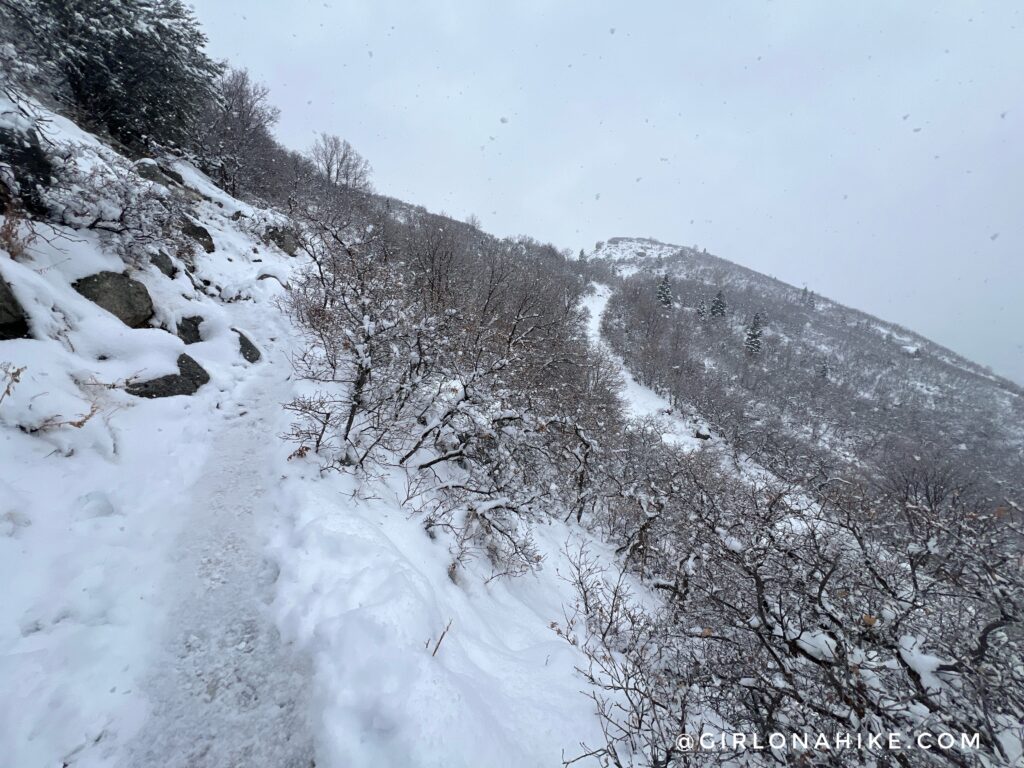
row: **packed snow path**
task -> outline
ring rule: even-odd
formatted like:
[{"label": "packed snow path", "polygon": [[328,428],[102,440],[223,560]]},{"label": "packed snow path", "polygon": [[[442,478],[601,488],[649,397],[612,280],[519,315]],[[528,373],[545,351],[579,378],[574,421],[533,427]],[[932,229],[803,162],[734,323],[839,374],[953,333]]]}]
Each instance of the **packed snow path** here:
[{"label": "packed snow path", "polygon": [[276,567],[265,558],[259,522],[267,519],[274,479],[270,447],[277,442],[275,427],[283,393],[279,366],[263,364],[250,381],[213,445],[208,466],[189,493],[180,511],[187,516],[166,589],[171,598],[162,647],[156,654],[146,694],[151,704],[151,716],[129,748],[124,765],[157,765],[172,768],[309,768],[313,763],[313,742],[308,717],[311,668],[306,657],[283,643],[267,610],[277,575]]}]

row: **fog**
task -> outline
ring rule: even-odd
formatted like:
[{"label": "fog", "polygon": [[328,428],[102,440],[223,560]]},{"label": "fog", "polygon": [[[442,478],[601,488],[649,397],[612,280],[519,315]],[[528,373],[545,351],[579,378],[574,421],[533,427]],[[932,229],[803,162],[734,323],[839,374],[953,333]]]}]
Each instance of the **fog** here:
[{"label": "fog", "polygon": [[319,129],[345,136],[372,162],[377,191],[462,218],[474,213],[493,234],[527,234],[576,251],[613,236],[647,236],[708,251],[907,326],[1024,384],[1024,102],[1024,21],[1016,3],[758,2],[616,4],[554,0],[500,4],[469,2],[261,2],[257,0],[198,0],[192,3],[210,38],[209,50],[268,84],[282,115],[277,134],[289,146],[306,149]]}]

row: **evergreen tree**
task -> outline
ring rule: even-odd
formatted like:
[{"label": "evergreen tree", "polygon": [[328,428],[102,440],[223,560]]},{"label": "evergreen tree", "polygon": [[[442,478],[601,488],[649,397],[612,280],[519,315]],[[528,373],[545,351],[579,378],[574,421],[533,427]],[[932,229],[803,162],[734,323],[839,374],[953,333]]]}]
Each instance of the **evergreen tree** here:
[{"label": "evergreen tree", "polygon": [[713,300],[710,307],[710,316],[713,318],[725,318],[727,311],[727,305],[722,291],[719,290]]},{"label": "evergreen tree", "polygon": [[664,274],[657,290],[657,297],[662,306],[666,308],[671,308],[673,305],[673,297],[671,285],[667,274]]},{"label": "evergreen tree", "polygon": [[709,312],[707,304],[705,300],[701,299],[698,305],[697,310],[697,316],[700,321],[706,321],[709,315]]},{"label": "evergreen tree", "polygon": [[806,286],[802,289],[801,298],[801,305],[807,309],[815,309],[815,300],[813,292],[810,292]]},{"label": "evergreen tree", "polygon": [[188,146],[196,135],[195,126],[200,112],[213,92],[213,84],[222,69],[203,52],[206,40],[191,10],[180,0],[17,0],[0,0],[0,17],[5,27],[3,38],[25,58],[59,74],[60,82],[53,84],[54,95],[72,103],[85,119],[108,130],[114,137],[136,148],[156,144]]},{"label": "evergreen tree", "polygon": [[755,313],[752,322],[747,328],[744,346],[746,352],[750,355],[756,355],[760,353],[762,345],[761,339],[762,335],[763,325],[761,317],[759,313]]},{"label": "evergreen tree", "polygon": [[581,248],[579,252],[578,259],[579,263],[584,263],[588,260],[587,259],[584,249]]}]

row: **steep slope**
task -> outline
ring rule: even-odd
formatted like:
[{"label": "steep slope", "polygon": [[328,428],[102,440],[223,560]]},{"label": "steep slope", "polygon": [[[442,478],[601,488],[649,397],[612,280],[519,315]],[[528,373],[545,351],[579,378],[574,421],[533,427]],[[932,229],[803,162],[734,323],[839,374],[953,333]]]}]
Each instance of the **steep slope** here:
[{"label": "steep slope", "polygon": [[[867,467],[885,464],[901,453],[936,453],[981,475],[995,501],[1019,497],[1024,465],[1024,390],[913,332],[693,248],[671,245],[648,239],[615,238],[599,245],[588,257],[591,274],[615,282],[605,329],[608,339],[642,381],[678,403],[694,406],[721,431],[749,450],[775,438],[798,441],[801,450]],[[657,296],[663,280],[672,295],[667,308]],[[755,318],[758,326],[754,350],[746,342]],[[722,314],[714,316],[715,296],[722,296]],[[804,456],[801,474],[812,459]]]},{"label": "steep slope", "polygon": [[[113,179],[135,194],[183,201],[191,219],[208,231],[212,252],[178,233],[154,243],[150,259],[123,259],[118,240],[96,229],[10,220],[15,230],[0,256],[0,274],[27,317],[28,337],[0,342],[7,392],[0,406],[0,573],[11,589],[0,613],[0,678],[8,695],[0,722],[0,738],[11,765],[120,765],[130,737],[141,731],[158,741],[171,735],[150,729],[176,700],[211,706],[249,683],[210,679],[204,691],[178,689],[162,670],[187,664],[185,628],[215,645],[252,626],[260,639],[274,635],[251,577],[262,567],[266,526],[276,512],[265,505],[229,506],[205,495],[230,472],[230,460],[256,459],[280,419],[273,390],[259,391],[256,383],[288,377],[281,354],[254,364],[243,357],[236,328],[251,336],[256,348],[272,351],[285,330],[272,304],[283,288],[264,274],[288,275],[288,257],[255,236],[255,209],[216,193],[208,182],[193,188],[157,185],[126,172],[124,159],[59,115],[40,110],[50,155],[89,169],[98,186],[69,187],[65,203],[102,210]],[[154,317],[134,328],[73,288],[75,282],[93,274],[127,274],[133,295],[150,300]],[[130,395],[133,384],[175,373],[183,353],[210,378],[192,395],[150,399]],[[231,597],[222,596],[210,552],[221,549],[226,529],[234,529],[240,543],[229,569]],[[185,318],[198,318],[191,344],[174,334]],[[266,423],[257,431],[252,416],[239,416],[255,402]],[[267,702],[281,678],[270,677],[258,689]],[[258,665],[269,670],[288,668],[266,657]],[[219,669],[227,675],[231,650],[225,647]],[[116,310],[112,294],[92,294]],[[257,462],[248,471],[264,478],[268,471]],[[222,611],[216,600],[231,601],[234,611]],[[243,432],[232,424],[240,418],[251,427]],[[198,678],[209,678],[213,668],[200,668]],[[161,763],[176,764],[158,751]]]},{"label": "steep slope", "polygon": [[[81,212],[116,213],[110,190],[160,201],[153,211],[174,210],[166,229],[138,244],[89,227],[87,215],[59,223],[11,218],[0,274],[26,316],[25,337],[0,341],[0,393],[0,578],[12,588],[0,611],[0,686],[10,693],[0,705],[0,742],[11,765],[120,766],[146,764],[205,766],[486,765],[547,766],[601,738],[591,699],[581,694],[579,649],[555,632],[577,598],[567,574],[567,551],[584,543],[612,563],[615,555],[583,530],[549,519],[536,528],[537,569],[527,577],[495,580],[481,563],[457,583],[451,579],[448,540],[430,536],[405,507],[405,477],[323,474],[312,458],[289,457],[287,403],[299,392],[290,361],[301,346],[278,302],[303,259],[289,257],[269,241],[272,229],[291,226],[282,215],[231,198],[188,163],[168,157],[132,165],[96,138],[36,104],[49,155],[90,171],[66,189],[61,176],[46,193]],[[112,281],[152,300],[152,315],[129,325],[75,289],[76,281],[101,273],[125,276]],[[147,398],[177,373],[184,353],[209,377],[191,394]]]}]

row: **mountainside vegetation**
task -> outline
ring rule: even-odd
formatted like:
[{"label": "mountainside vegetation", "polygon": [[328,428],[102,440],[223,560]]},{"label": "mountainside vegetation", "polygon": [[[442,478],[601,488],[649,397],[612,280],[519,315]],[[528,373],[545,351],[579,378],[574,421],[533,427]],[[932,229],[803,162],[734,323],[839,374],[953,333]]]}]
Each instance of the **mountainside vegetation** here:
[{"label": "mountainside vegetation", "polygon": [[[257,269],[256,283],[281,285],[276,300],[296,341],[288,350],[296,389],[287,400],[289,466],[309,467],[313,483],[350,477],[364,499],[399,487],[400,512],[446,550],[445,578],[469,595],[555,567],[574,594],[558,616],[542,616],[553,638],[573,650],[600,738],[563,734],[568,747],[548,764],[622,766],[851,764],[847,752],[780,747],[692,754],[677,740],[681,734],[824,734],[830,742],[847,733],[976,733],[976,741],[950,749],[895,752],[867,745],[855,754],[859,765],[1017,766],[1024,741],[1024,585],[1020,502],[1024,488],[1024,395],[1018,387],[910,332],[699,251],[645,240],[612,239],[580,258],[529,237],[505,238],[373,191],[370,164],[343,138],[324,132],[306,153],[282,146],[272,132],[279,114],[265,86],[204,54],[202,32],[187,6],[175,0],[121,0],[117,3],[0,0],[2,258],[19,267],[33,264],[33,239],[94,238],[121,273],[178,281],[124,323],[170,342],[215,329],[255,362],[260,354],[241,331],[166,311],[187,281],[197,302],[253,303],[269,316],[276,304],[196,266],[221,255],[197,215],[198,205],[220,208],[230,225],[289,258],[290,270]],[[107,381],[107,389],[155,399],[153,381],[176,394],[193,394],[211,378],[190,356],[159,379]],[[50,142],[45,113],[65,112],[114,148]],[[50,324],[11,321],[0,344],[66,341],[69,333],[56,315]],[[538,544],[539,533],[561,523],[580,533],[552,565]],[[666,401],[661,413],[640,416],[624,393],[631,378]],[[237,205],[182,181],[183,172],[212,180]],[[3,426],[22,437],[77,425],[16,423]],[[601,319],[585,309],[599,285],[611,292]],[[693,443],[668,440],[669,425],[697,425]],[[16,367],[6,366],[0,394],[25,386]],[[252,253],[239,249],[217,267],[227,274]],[[19,276],[12,295],[28,296],[34,284]],[[325,622],[314,634],[345,631]],[[587,335],[598,320],[601,343]]]}]

